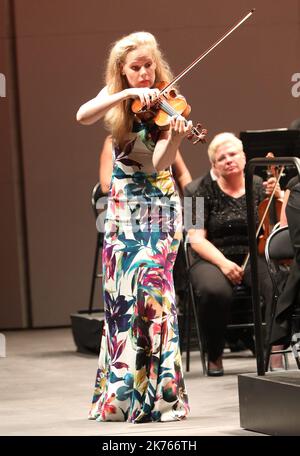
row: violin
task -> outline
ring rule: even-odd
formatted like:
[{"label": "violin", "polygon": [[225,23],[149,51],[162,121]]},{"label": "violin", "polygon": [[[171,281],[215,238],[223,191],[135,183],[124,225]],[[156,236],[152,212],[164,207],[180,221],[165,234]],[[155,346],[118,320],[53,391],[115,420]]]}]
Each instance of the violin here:
[{"label": "violin", "polygon": [[[144,107],[139,99],[134,100],[131,105],[132,112],[138,116],[143,121],[153,121],[158,126],[163,129],[168,128],[172,116],[182,115],[183,117],[187,117],[191,111],[191,107],[183,96],[178,94],[173,87],[168,91],[164,89],[169,85],[165,82],[160,82],[155,85],[161,92],[159,99],[152,104],[150,109],[148,110]],[[188,139],[193,140],[193,145],[199,142],[206,142],[205,137],[207,133],[207,130],[202,128],[202,124],[198,123],[196,127],[193,126],[190,135],[188,135]]]},{"label": "violin", "polygon": [[[258,250],[261,255],[264,255],[264,250],[267,239],[272,230],[272,226],[277,223],[273,221],[273,225],[268,221],[267,217],[269,214],[269,210],[274,200],[275,193],[277,184],[282,176],[284,169],[282,165],[278,174],[276,170],[276,181],[272,192],[270,196],[264,199],[260,204],[258,208],[259,216],[259,223],[258,227],[256,231],[256,239],[258,239],[262,228],[265,223],[264,233],[261,238],[261,243],[260,248],[258,245]],[[276,199],[280,202],[276,204],[274,211],[276,210],[276,220],[280,220],[280,213],[282,204],[282,200],[278,199]],[[248,253],[245,258],[241,267],[244,271],[251,255]],[[269,158],[274,158],[273,153],[268,153],[267,156]],[[272,167],[270,172],[274,175],[274,167]]]},{"label": "violin", "polygon": [[[150,112],[144,107],[138,99],[133,101],[132,106],[132,110],[136,115],[141,116],[143,120],[150,120],[152,119],[162,128],[167,126],[170,117],[174,116],[183,115],[184,118],[189,114],[191,109],[183,96],[177,95],[174,89],[170,90],[176,83],[202,60],[224,40],[247,20],[251,17],[255,10],[253,9],[236,23],[215,42],[189,65],[183,70],[170,82],[168,84],[161,82],[159,99],[151,104]],[[188,139],[193,139],[193,143],[205,142],[205,137],[207,133],[207,129],[202,129],[201,124],[197,123],[197,127],[192,127],[191,135],[188,135]]]},{"label": "violin", "polygon": [[[272,231],[275,225],[280,219],[280,215],[283,202],[282,198],[277,198],[274,193],[273,197],[269,196],[264,199],[258,206],[258,217],[260,222],[263,219],[262,227],[263,233],[259,235],[258,242],[258,251],[260,255],[264,255],[265,247],[266,242],[268,237]],[[273,166],[267,168],[267,174],[268,178],[275,177],[277,182],[279,181],[278,176],[278,169]],[[274,158],[274,154],[270,151],[265,158]],[[283,169],[282,170],[280,176],[281,177]]]}]

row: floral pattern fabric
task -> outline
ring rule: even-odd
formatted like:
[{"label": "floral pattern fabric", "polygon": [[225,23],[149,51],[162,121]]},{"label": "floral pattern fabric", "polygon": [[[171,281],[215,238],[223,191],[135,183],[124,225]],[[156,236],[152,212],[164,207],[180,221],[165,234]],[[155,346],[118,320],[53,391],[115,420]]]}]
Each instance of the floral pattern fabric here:
[{"label": "floral pattern fabric", "polygon": [[122,150],[116,147],[112,182],[108,201],[103,252],[103,270],[105,317],[94,395],[89,417],[101,421],[123,421],[136,422],[177,420],[185,417],[189,409],[182,371],[173,277],[173,268],[180,240],[181,226],[181,211],[180,202],[171,172],[167,170],[157,173],[152,164],[152,153],[160,132],[154,127],[151,131],[143,125],[136,125],[132,137]]}]

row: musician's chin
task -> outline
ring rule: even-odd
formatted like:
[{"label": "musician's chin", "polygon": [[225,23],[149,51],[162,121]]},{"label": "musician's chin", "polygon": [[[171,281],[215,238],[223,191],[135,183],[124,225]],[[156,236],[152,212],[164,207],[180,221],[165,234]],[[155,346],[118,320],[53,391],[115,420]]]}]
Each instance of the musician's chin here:
[{"label": "musician's chin", "polygon": [[237,166],[232,166],[227,168],[226,167],[226,172],[229,173],[235,172],[240,170],[239,169]]}]

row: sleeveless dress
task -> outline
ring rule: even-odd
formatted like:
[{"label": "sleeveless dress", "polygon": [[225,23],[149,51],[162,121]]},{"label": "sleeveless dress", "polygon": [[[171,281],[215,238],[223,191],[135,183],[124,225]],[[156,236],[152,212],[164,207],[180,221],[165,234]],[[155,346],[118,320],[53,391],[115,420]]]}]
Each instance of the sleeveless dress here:
[{"label": "sleeveless dress", "polygon": [[105,223],[105,229],[103,253],[103,273],[105,316],[94,395],[89,417],[98,421],[120,421],[137,422],[178,420],[185,417],[189,410],[188,401],[182,371],[174,287],[172,274],[181,235],[181,208],[180,201],[171,172],[167,170],[158,173],[154,168],[152,162],[153,151],[159,136],[158,127],[145,124],[134,124],[132,136],[121,151],[117,146],[114,151],[114,167]]}]

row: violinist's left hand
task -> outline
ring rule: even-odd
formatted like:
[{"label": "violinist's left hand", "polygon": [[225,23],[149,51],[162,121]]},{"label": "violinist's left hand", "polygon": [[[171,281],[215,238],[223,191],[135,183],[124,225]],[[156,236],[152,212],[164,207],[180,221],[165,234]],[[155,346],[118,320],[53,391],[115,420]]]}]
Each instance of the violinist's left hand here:
[{"label": "violinist's left hand", "polygon": [[277,185],[276,186],[275,195],[274,193],[275,198],[281,198],[283,193],[280,187],[279,183],[278,183],[276,184],[276,179],[275,177],[270,177],[267,181],[263,182],[263,185],[265,189],[266,195],[271,195],[271,194],[273,191],[275,184]]},{"label": "violinist's left hand", "polygon": [[191,132],[193,126],[191,121],[187,121],[184,117],[180,115],[175,116],[170,118],[170,126],[169,130],[161,130],[160,138],[155,147],[152,159],[153,165],[157,171],[161,171],[169,167],[174,161],[176,156],[177,150],[180,144],[184,137],[188,136]]},{"label": "violinist's left hand", "polygon": [[170,122],[170,128],[171,136],[175,138],[177,136],[181,137],[181,139],[182,139],[190,134],[193,126],[191,121],[187,121],[183,116],[179,115],[171,117]]}]

